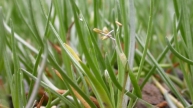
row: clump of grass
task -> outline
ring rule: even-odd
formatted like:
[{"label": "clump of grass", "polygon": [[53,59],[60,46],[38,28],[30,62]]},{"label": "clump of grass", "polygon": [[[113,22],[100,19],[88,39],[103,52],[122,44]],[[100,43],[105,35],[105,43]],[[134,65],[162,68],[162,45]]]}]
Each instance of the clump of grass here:
[{"label": "clump of grass", "polygon": [[[192,54],[193,50],[192,45],[193,40],[191,36],[192,17],[191,6],[192,1],[182,1],[176,0],[170,1],[166,0],[160,1],[150,0],[148,2],[137,0],[119,0],[93,0],[95,1],[87,0],[49,0],[45,1],[39,0],[32,1],[14,0],[1,0],[0,5],[0,73],[2,84],[0,87],[0,106],[9,107],[6,97],[9,96],[12,98],[11,104],[16,108],[28,107],[27,108],[44,106],[48,108],[52,106],[57,106],[74,108],[78,107],[93,108],[130,108],[135,107],[136,103],[140,102],[149,107],[156,107],[150,103],[146,102],[143,97],[143,88],[146,83],[152,82],[159,88],[166,100],[168,105],[173,108],[178,107],[182,108],[185,107],[190,108],[193,101],[193,87],[191,83],[193,79],[192,70],[193,58]],[[170,95],[161,83],[166,84],[171,93]],[[180,79],[176,70],[180,70],[180,74],[183,79]],[[143,79],[143,82],[139,84],[139,79]],[[176,68],[174,64],[180,64]],[[171,70],[166,72],[167,69]]]}]

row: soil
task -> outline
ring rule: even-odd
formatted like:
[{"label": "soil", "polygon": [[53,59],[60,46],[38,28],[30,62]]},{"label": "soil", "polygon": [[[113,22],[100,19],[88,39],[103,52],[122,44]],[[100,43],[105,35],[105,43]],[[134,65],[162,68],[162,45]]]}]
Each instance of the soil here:
[{"label": "soil", "polygon": [[[164,99],[163,95],[162,94],[159,90],[155,85],[150,83],[146,83],[146,84],[142,90],[142,99],[151,104],[155,106],[155,107],[162,108],[169,108],[167,105],[167,103]],[[137,102],[136,106],[134,107],[137,108],[148,108],[146,105],[141,102]]]}]

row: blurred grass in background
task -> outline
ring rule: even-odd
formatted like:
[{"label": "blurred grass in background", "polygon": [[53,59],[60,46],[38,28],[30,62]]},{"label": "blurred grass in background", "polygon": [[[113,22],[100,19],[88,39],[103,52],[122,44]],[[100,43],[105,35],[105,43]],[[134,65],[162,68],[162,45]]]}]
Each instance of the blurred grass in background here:
[{"label": "blurred grass in background", "polygon": [[[7,98],[11,97],[14,108],[20,108],[25,107],[30,108],[33,106],[45,106],[49,108],[54,105],[64,108],[80,108],[78,107],[94,108],[98,107],[103,108],[132,108],[138,102],[144,103],[149,107],[156,107],[143,100],[142,89],[146,83],[153,82],[162,93],[169,107],[174,108],[178,107],[183,108],[183,107],[190,108],[193,101],[193,55],[192,34],[193,14],[192,7],[193,1],[189,0],[162,0],[160,1],[152,0],[147,1],[133,0],[48,0],[0,0],[0,79],[2,83],[0,83],[0,106],[9,107],[9,102]],[[160,83],[167,85],[167,90],[160,86]],[[140,79],[144,80],[139,84]]]}]

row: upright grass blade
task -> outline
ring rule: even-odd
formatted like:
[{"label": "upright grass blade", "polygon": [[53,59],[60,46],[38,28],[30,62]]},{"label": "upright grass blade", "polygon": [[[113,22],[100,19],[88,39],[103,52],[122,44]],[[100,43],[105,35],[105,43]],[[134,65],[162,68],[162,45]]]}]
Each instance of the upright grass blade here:
[{"label": "upright grass blade", "polygon": [[145,58],[147,53],[147,49],[152,36],[151,31],[152,29],[152,25],[153,21],[152,21],[154,6],[154,0],[151,0],[150,12],[148,26],[147,35],[144,48],[143,53],[142,59],[141,59],[138,72],[137,79],[138,81],[140,77],[140,76],[144,63]]},{"label": "upright grass blade", "polygon": [[121,17],[122,21],[121,23],[123,24],[124,34],[124,52],[126,56],[127,57],[128,57],[129,51],[129,32],[128,21],[127,16],[128,12],[127,14],[128,11],[126,10],[128,10],[126,6],[127,3],[126,0],[121,0],[119,1],[121,13],[122,19]]},{"label": "upright grass blade", "polygon": [[105,69],[105,63],[103,59],[103,57],[100,50],[99,46],[97,44],[97,39],[95,39],[94,35],[93,35],[91,30],[90,30],[89,26],[84,18],[82,14],[81,15],[82,20],[83,18],[83,22],[84,22],[87,29],[89,33],[87,34],[89,34],[91,38],[90,38],[93,44],[93,49],[96,49],[94,50],[98,59],[99,65],[100,65],[102,69],[100,69],[104,71]]},{"label": "upright grass blade", "polygon": [[[120,85],[124,88],[125,88],[125,84],[127,76],[127,73],[125,72],[125,68],[127,64],[127,60],[126,56],[123,51],[121,47],[120,38],[120,30],[118,26],[115,36],[115,41],[113,41],[115,46],[116,54],[118,69],[118,79],[117,79]],[[122,107],[122,103],[124,94],[124,89],[121,90],[123,91],[118,91],[117,108],[120,107]]]},{"label": "upright grass blade", "polygon": [[118,90],[123,91],[124,91],[125,94],[129,97],[135,100],[136,100],[137,96],[136,96],[128,91],[126,90],[122,90],[124,89],[119,83],[116,78],[115,73],[113,71],[112,67],[109,62],[108,58],[106,56],[106,64],[109,75],[113,83],[117,88]]},{"label": "upright grass blade", "polygon": [[[52,56],[49,56],[50,63],[55,66],[53,67],[58,70],[62,76],[64,80],[65,79],[74,89],[76,89],[79,94],[86,100],[91,107],[95,108],[95,106],[91,101],[83,92],[84,91],[81,91],[79,87],[64,73],[63,72],[63,71],[60,67],[55,61]],[[82,69],[77,61],[69,51],[64,45],[62,41],[56,31],[50,21],[50,26],[59,42],[62,47],[62,49],[64,49],[68,55],[77,67],[79,67],[80,70],[82,70]]]},{"label": "upright grass blade", "polygon": [[[34,39],[38,42],[38,38],[35,33],[34,31],[25,18],[24,14],[23,14],[21,9],[17,0],[15,0],[13,1],[15,5],[17,8],[16,9],[18,10],[23,22],[24,22],[29,29],[29,30],[32,34]],[[10,31],[9,29],[8,31]],[[8,29],[8,28],[7,27],[7,29]],[[17,35],[16,36],[17,38]]]},{"label": "upright grass blade", "polygon": [[[152,22],[154,21],[152,21],[154,6],[154,0],[151,0],[150,11],[149,20],[148,24],[147,35],[144,48],[143,51],[143,53],[140,63],[137,76],[136,79],[139,80],[140,78],[141,73],[144,65],[145,58],[147,53],[147,49],[148,47],[152,36],[151,32],[152,28]],[[132,106],[132,103],[133,99],[132,101],[131,99],[129,107],[130,106]],[[135,93],[135,90],[134,91]]]},{"label": "upright grass blade", "polygon": [[76,61],[77,59],[81,66],[80,70],[81,69],[83,68],[84,72],[88,77],[88,79],[96,96],[97,98],[98,96],[98,100],[99,102],[101,107],[105,107],[110,108],[112,107],[112,104],[109,97],[108,98],[108,94],[104,93],[106,92],[102,86],[92,74],[89,70],[82,62],[75,53],[69,46],[65,44],[65,45],[73,56],[74,56],[75,59],[76,57]]},{"label": "upright grass blade", "polygon": [[[32,75],[37,76],[37,72],[40,60],[41,60],[41,57],[43,49],[42,47],[39,51],[38,55],[36,59],[35,65],[34,66]],[[30,87],[27,98],[29,99],[31,95],[34,85],[34,81],[32,80],[30,83]]]},{"label": "upright grass blade", "polygon": [[[122,91],[118,91],[118,100],[117,100],[118,102],[117,107],[124,107],[122,106],[123,98],[124,94],[125,90],[124,91],[125,87],[126,81],[128,73],[128,70],[126,70],[130,67],[127,64],[127,59],[121,48],[120,43],[119,32],[119,28],[117,28],[116,37],[116,38],[115,42],[114,42],[117,55],[118,69],[118,80],[120,84],[124,89]],[[141,93],[139,92],[141,92],[136,80],[133,74],[131,73],[129,73],[131,80],[132,84],[133,84],[135,89],[137,89],[137,93],[136,91],[138,97],[141,98]],[[129,72],[131,72],[130,70]]]},{"label": "upright grass blade", "polygon": [[[189,91],[190,97],[193,97],[193,86],[191,84],[191,78],[190,80],[189,75],[185,70],[184,65],[183,67],[184,63],[182,62],[183,61],[187,62],[187,63],[192,65],[193,62],[191,62],[193,61],[185,57],[179,53],[174,49],[173,49],[171,45],[167,45],[170,46],[170,49],[179,59],[180,57],[182,61],[181,61],[180,62],[181,65],[180,66],[183,71],[182,71],[184,74],[184,78],[185,82],[187,85],[187,87]],[[176,46],[176,49],[179,51],[180,50],[179,45],[179,43],[177,39],[178,38],[177,35],[177,30],[175,26],[176,18],[174,14],[173,28],[174,36],[174,42]],[[168,44],[170,44],[169,41]]]},{"label": "upright grass blade", "polygon": [[[155,70],[156,68],[155,64],[150,70],[146,76],[144,80],[141,85],[141,88],[143,88],[145,84],[151,76]],[[164,58],[164,57],[169,50],[169,46],[166,46],[162,52],[158,57],[157,59],[158,63],[162,61]],[[179,29],[181,27],[179,23],[178,22],[177,29]],[[173,36],[170,42],[173,42],[174,39]],[[139,40],[139,38],[140,37],[136,36],[137,40]],[[174,21],[173,23],[176,30],[175,24]],[[175,30],[174,34],[176,32]],[[174,35],[175,37],[175,34]]]},{"label": "upright grass blade", "polygon": [[101,7],[101,2],[100,4],[101,0],[94,0],[94,27],[97,28],[99,27],[100,21],[99,16],[100,16],[99,12]]},{"label": "upright grass blade", "polygon": [[[135,19],[135,13],[134,0],[129,0],[129,5],[130,7],[129,11],[130,9],[130,40],[129,47],[128,64],[130,69],[132,69],[134,64],[134,60],[135,48],[135,28],[136,26],[135,21],[136,17]],[[123,108],[126,108],[127,104],[127,103],[129,99],[128,97],[124,96],[123,99],[123,103],[122,101]],[[126,82],[125,89],[128,90],[129,90],[130,86],[130,81],[129,77],[125,79],[127,80]]]},{"label": "upright grass blade", "polygon": [[[105,90],[107,93],[108,94],[107,90],[108,91],[106,86],[105,85],[105,84],[100,74],[99,70],[96,66],[91,56],[88,51],[89,51],[88,48],[85,43],[84,38],[86,37],[83,37],[83,31],[81,31],[81,29],[80,20],[78,16],[79,12],[78,13],[78,8],[74,9],[76,8],[72,8],[73,10],[73,12],[75,20],[75,24],[79,39],[81,46],[82,49],[84,53],[88,63],[89,63],[89,65],[92,70],[93,74],[95,74],[95,76],[99,79],[97,79],[100,83],[105,89]],[[71,6],[73,7],[77,7],[75,3],[74,4],[74,0],[69,1],[71,2]]]},{"label": "upright grass blade", "polygon": [[[13,82],[12,79],[13,81],[12,77],[13,78],[11,67],[12,67],[11,61],[9,57],[11,56],[7,51],[7,47],[3,54],[4,61],[4,65],[6,72],[6,77],[8,81],[9,87],[11,91],[11,95],[14,97],[14,93],[13,89],[14,91],[13,86],[15,84],[11,83]],[[15,101],[13,97],[13,102],[15,102]]]},{"label": "upright grass blade", "polygon": [[[69,59],[67,55],[64,53],[63,52],[64,57],[67,58],[65,59],[66,62],[68,65],[64,65],[66,66],[67,74],[68,72],[69,76],[73,78],[73,74],[71,70],[71,66],[67,66],[70,65],[70,63],[67,63],[68,62],[70,61],[68,60],[66,60],[66,59]],[[46,19],[47,17],[47,21],[49,23],[50,16],[52,8],[52,2],[51,4],[50,11],[48,17],[48,19],[45,12],[46,11],[42,8],[44,7],[41,7],[45,17]],[[76,103],[78,102],[76,100],[78,99],[75,99],[74,93],[71,89],[69,85],[66,83],[63,82],[65,81],[62,81],[64,86],[64,84],[67,85],[70,91],[73,95],[73,97]],[[58,3],[57,3],[54,5],[58,8],[59,8]],[[64,36],[63,38],[63,35],[61,35],[64,41],[65,40],[66,40]],[[62,29],[60,29],[60,33],[63,34]],[[42,6],[41,0],[40,2],[41,6]],[[61,18],[61,14],[60,12],[60,16]],[[67,70],[70,69],[70,71]],[[78,106],[80,105],[78,104],[77,104]],[[64,29],[63,26],[62,28]],[[45,33],[46,35],[46,30]]]},{"label": "upright grass blade", "polygon": [[33,5],[32,7],[32,1],[30,0],[27,2],[29,3],[29,7],[30,17],[32,19],[30,19],[32,23],[32,28],[38,40],[38,43],[41,45],[43,45],[42,37],[41,37],[39,32],[37,28],[37,25],[34,18],[33,7],[32,9]]},{"label": "upright grass blade", "polygon": [[16,103],[13,105],[17,108],[19,108],[24,106],[23,100],[24,101],[22,97],[23,97],[22,94],[24,94],[20,91],[22,91],[22,87],[23,87],[21,83],[20,82],[24,79],[21,79],[20,74],[23,74],[21,73],[20,72],[20,67],[18,55],[17,53],[18,51],[16,48],[17,45],[14,37],[14,31],[12,22],[11,20],[11,25],[12,29],[11,33],[11,37],[12,51],[13,55],[14,69],[14,76],[15,76],[13,81],[15,82],[14,86],[15,92],[14,90],[15,97],[13,97]]},{"label": "upright grass blade", "polygon": [[[193,40],[192,36],[190,35],[192,35],[190,26],[189,15],[187,12],[188,12],[187,9],[187,1],[180,1],[181,7],[182,13],[181,11],[182,21],[182,25],[184,29],[185,35],[184,34],[185,40],[185,44],[186,42],[187,48],[188,50],[187,55],[189,59],[193,60],[193,54],[192,56],[193,52],[193,43],[192,45]],[[190,72],[189,77],[190,81],[189,83],[193,81],[193,66],[190,66]],[[192,102],[193,100],[193,94],[190,95]],[[190,89],[193,90],[193,88],[191,85]]]},{"label": "upright grass blade", "polygon": [[[64,43],[65,41],[66,43],[66,31],[64,27],[65,27],[63,21],[64,23],[63,19],[64,19],[62,14],[62,10],[60,5],[62,1],[58,0],[54,0],[54,2],[53,0],[54,6],[58,15],[59,20],[60,24],[59,27],[60,27],[59,31],[60,37]],[[62,59],[63,59],[66,71],[67,72],[69,77],[72,79],[75,79],[73,77],[73,73],[71,69],[71,66],[70,61],[68,57],[62,49]],[[67,1],[63,1],[63,2],[67,3]],[[66,12],[63,14],[68,14]]]},{"label": "upright grass blade", "polygon": [[97,89],[93,91],[96,91],[96,97],[98,94],[99,97],[98,98],[99,104],[100,102],[101,107],[106,108],[112,108],[113,107],[112,104],[112,100],[111,102],[110,98],[103,87],[102,86],[98,80],[97,82],[97,80],[92,74],[86,66],[81,62],[80,63],[80,64],[84,70],[87,75],[88,75],[88,79],[91,81],[89,82],[93,84],[90,84],[95,87],[92,89]]},{"label": "upright grass blade", "polygon": [[114,85],[121,91],[122,91],[122,87],[117,80],[117,79],[111,65],[109,62],[108,57],[106,57],[105,61],[108,72],[111,79]]},{"label": "upright grass blade", "polygon": [[134,74],[133,73],[133,72],[130,68],[126,71],[130,71],[128,72],[129,74],[129,76],[132,84],[135,91],[134,93],[135,93],[138,98],[142,98],[142,93],[140,88],[138,84],[138,80],[136,79]]},{"label": "upright grass blade", "polygon": [[134,60],[135,48],[135,33],[136,35],[135,30],[136,26],[135,21],[136,17],[135,16],[135,11],[134,0],[129,0],[129,5],[130,3],[129,7],[130,5],[130,41],[129,45],[130,43],[129,47],[128,64],[132,70],[134,64]]},{"label": "upright grass blade", "polygon": [[0,64],[4,63],[3,62],[3,52],[6,46],[6,40],[5,29],[3,23],[3,16],[2,7],[0,7],[0,34],[1,32],[0,41],[0,52],[1,50],[0,55]]},{"label": "upright grass blade", "polygon": [[[0,51],[1,49],[0,56],[0,62],[4,64],[5,72],[6,77],[8,85],[9,86],[11,95],[15,98],[15,92],[12,90],[14,90],[13,87],[12,79],[13,81],[11,66],[12,68],[11,60],[10,58],[11,54],[7,52],[8,48],[6,46],[6,35],[4,26],[3,21],[3,16],[2,7],[0,7],[0,30],[1,34],[0,39]],[[13,102],[15,102],[15,99],[13,99]]]},{"label": "upright grass blade", "polygon": [[[122,61],[123,60],[127,61],[126,60],[126,58],[123,52],[119,53],[117,55],[118,72],[118,80],[122,87],[125,88],[125,82],[127,81],[125,81],[127,77],[127,75],[125,69],[127,64]],[[124,88],[122,91],[118,91],[118,100],[117,104],[118,102],[117,108],[121,108],[122,107],[122,103],[124,94],[124,90],[123,92]]]},{"label": "upright grass blade", "polygon": [[45,68],[48,54],[48,49],[44,47],[44,52],[43,59],[39,68],[37,72],[37,79],[34,86],[32,93],[26,106],[26,108],[30,108],[34,102],[37,92],[38,91],[42,76],[44,68]]},{"label": "upright grass blade", "polygon": [[9,86],[11,90],[11,94],[13,95],[14,94],[12,90],[13,86],[12,81],[12,75],[11,66],[12,68],[9,57],[10,53],[9,55],[6,49],[3,54],[4,60],[4,65],[6,72],[6,77],[8,81]]}]

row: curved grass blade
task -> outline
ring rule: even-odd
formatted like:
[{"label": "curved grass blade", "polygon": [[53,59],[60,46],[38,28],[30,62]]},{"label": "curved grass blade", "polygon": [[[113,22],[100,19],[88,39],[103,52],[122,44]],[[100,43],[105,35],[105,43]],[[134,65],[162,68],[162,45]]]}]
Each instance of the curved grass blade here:
[{"label": "curved grass blade", "polygon": [[[188,5],[187,1],[178,1],[180,2],[181,10],[182,22],[182,26],[184,29],[184,37],[185,43],[187,46],[185,49],[189,50],[185,53],[187,53],[187,57],[191,59],[192,61],[193,59],[193,54],[192,56],[193,52],[193,47],[192,40],[193,42],[191,26],[190,21],[190,16],[189,18],[190,14],[188,9]],[[193,66],[191,65],[189,65],[190,69],[190,71],[188,72],[190,72],[189,76],[188,80],[189,78],[189,82],[186,82],[190,84],[192,82],[193,78]],[[193,94],[190,94],[191,100],[192,102],[193,100]],[[192,86],[188,88],[191,90],[193,90],[193,86]],[[192,93],[192,92],[193,91],[189,92]]]},{"label": "curved grass blade", "polygon": [[166,39],[167,45],[168,45],[171,52],[177,57],[181,60],[189,64],[193,65],[193,61],[187,58],[182,55],[177,51],[173,48],[168,39],[167,37]]},{"label": "curved grass blade", "polygon": [[[189,91],[190,97],[193,97],[193,88],[190,77],[192,77],[188,74],[187,73],[185,69],[185,66],[184,65],[186,64],[182,63],[181,59],[180,61],[179,61],[181,65],[180,66],[182,70],[184,77],[185,82]],[[174,42],[176,46],[177,51],[180,51],[179,44],[180,43],[176,40],[178,39],[177,35],[177,31],[175,26],[176,18],[174,14],[174,18],[172,19],[174,19],[173,26],[174,38]],[[186,48],[185,45],[182,46],[186,49],[185,51],[188,52]],[[182,42],[182,44],[184,44],[186,43]]]},{"label": "curved grass blade", "polygon": [[[174,87],[172,82],[168,77],[164,71],[159,65],[155,59],[154,58],[149,51],[147,53],[152,62],[154,63],[157,69],[158,74],[160,75],[163,80],[168,86],[175,95],[177,96],[184,106],[188,106],[189,105],[186,100],[182,97],[182,94],[181,96],[175,87]],[[138,39],[139,44],[143,49],[144,47],[141,41]]]}]

